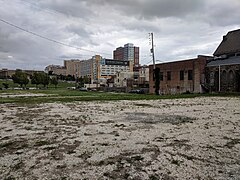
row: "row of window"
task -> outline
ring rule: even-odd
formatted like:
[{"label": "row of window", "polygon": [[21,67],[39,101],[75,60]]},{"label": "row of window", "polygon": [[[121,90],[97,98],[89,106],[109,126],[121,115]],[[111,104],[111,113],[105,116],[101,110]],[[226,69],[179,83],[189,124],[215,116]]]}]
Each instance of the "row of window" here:
[{"label": "row of window", "polygon": [[[184,80],[185,77],[184,72],[182,69],[179,73],[179,79],[180,81]],[[187,71],[188,75],[188,80],[193,80],[193,71],[191,70],[189,70]],[[172,72],[171,71],[167,71],[167,73],[166,77],[168,81],[171,81],[172,79]],[[160,72],[160,81],[163,81],[164,77],[164,76],[163,72]]]}]

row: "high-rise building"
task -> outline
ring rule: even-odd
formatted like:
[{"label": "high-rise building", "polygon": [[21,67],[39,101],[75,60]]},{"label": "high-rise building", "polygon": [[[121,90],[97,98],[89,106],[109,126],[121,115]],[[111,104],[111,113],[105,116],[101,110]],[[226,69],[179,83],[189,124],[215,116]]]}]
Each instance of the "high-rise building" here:
[{"label": "high-rise building", "polygon": [[139,47],[134,47],[134,66],[137,67],[139,66]]},{"label": "high-rise building", "polygon": [[128,61],[133,63],[134,65],[134,47],[132,43],[127,43],[129,44],[125,44],[124,47],[124,61]]},{"label": "high-rise building", "polygon": [[129,44],[125,44],[124,47],[120,47],[116,48],[117,49],[113,51],[113,59],[120,60],[128,61],[133,64],[134,67],[138,67],[139,65],[139,47],[135,47],[132,43],[127,43]]},{"label": "high-rise building", "polygon": [[114,54],[113,59],[118,60],[123,60],[124,58],[124,48],[122,47],[117,47],[119,48],[115,48],[117,49],[113,51],[113,56]]}]

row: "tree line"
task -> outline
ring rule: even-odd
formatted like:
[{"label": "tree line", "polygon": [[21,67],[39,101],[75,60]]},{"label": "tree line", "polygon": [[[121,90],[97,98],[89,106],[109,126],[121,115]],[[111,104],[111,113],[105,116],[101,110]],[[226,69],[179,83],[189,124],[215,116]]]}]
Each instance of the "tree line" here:
[{"label": "tree line", "polygon": [[[86,84],[92,83],[89,77],[87,76],[75,78],[75,77],[70,75],[66,76],[60,75],[56,76],[50,75],[46,73],[42,72],[36,72],[32,75],[29,75],[21,70],[16,70],[15,74],[12,75],[12,79],[14,83],[19,84],[21,88],[25,87],[26,89],[27,84],[31,83],[30,82],[38,87],[39,85],[43,85],[45,87],[43,88],[48,88],[48,86],[50,83],[56,87],[54,88],[57,88],[58,82],[58,80],[69,81],[75,81],[78,83],[78,87],[83,87],[85,83]],[[4,87],[8,88],[7,84],[6,86],[5,84]]]},{"label": "tree line", "polygon": [[43,72],[38,73],[34,73],[31,77],[30,75],[30,80],[27,74],[21,70],[16,70],[15,74],[13,74],[12,78],[13,82],[18,84],[22,87],[26,87],[27,85],[30,81],[31,79],[31,84],[35,84],[37,88],[41,83],[44,87],[45,88],[47,88],[49,84],[50,83],[56,86],[54,87],[57,87],[58,83],[58,79],[55,77],[50,78],[49,75]]}]

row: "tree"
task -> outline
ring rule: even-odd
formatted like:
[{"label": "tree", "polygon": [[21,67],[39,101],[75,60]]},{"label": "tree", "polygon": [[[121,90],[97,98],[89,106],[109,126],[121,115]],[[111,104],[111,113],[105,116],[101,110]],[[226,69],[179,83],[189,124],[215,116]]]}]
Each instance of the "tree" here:
[{"label": "tree", "polygon": [[31,80],[31,84],[35,84],[36,86],[37,88],[40,83],[41,85],[41,78],[39,74],[40,73],[34,73],[32,79]]},{"label": "tree", "polygon": [[78,82],[80,87],[83,87],[84,85],[84,80],[81,76],[79,79],[78,77]]},{"label": "tree", "polygon": [[26,73],[22,72],[22,70],[16,70],[15,74],[12,75],[13,82],[19,84],[20,84],[21,88],[24,84],[26,88],[26,86],[29,82],[29,80]]},{"label": "tree", "polygon": [[47,85],[48,86],[50,79],[48,75],[49,74],[43,73],[39,73],[40,77],[40,78],[41,85],[42,83],[45,89]]},{"label": "tree", "polygon": [[83,82],[85,84],[90,84],[90,78],[86,75],[85,77],[84,75]]},{"label": "tree", "polygon": [[51,80],[51,84],[55,85],[55,88],[57,88],[58,83],[58,79],[55,77],[54,76]]},{"label": "tree", "polygon": [[5,89],[8,89],[9,88],[9,84],[7,83],[2,83]]},{"label": "tree", "polygon": [[36,84],[36,88],[39,84],[42,84],[45,88],[49,83],[50,79],[48,75],[48,74],[41,72],[43,73],[34,73],[34,74],[31,81],[32,84]]}]

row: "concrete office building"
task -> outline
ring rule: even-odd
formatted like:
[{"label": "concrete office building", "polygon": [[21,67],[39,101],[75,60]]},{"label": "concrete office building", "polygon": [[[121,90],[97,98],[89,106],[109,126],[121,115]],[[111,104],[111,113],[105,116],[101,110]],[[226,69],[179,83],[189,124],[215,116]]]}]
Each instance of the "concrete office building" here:
[{"label": "concrete office building", "polygon": [[107,59],[103,58],[99,55],[96,55],[91,58],[92,59],[80,61],[80,76],[82,77],[87,76],[92,79],[91,80],[92,83],[98,83],[100,80],[105,79],[110,79],[112,75],[113,76],[116,75],[117,72],[130,72],[130,62],[126,61],[110,59]]}]

